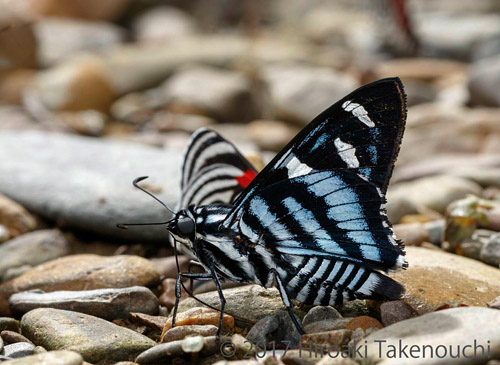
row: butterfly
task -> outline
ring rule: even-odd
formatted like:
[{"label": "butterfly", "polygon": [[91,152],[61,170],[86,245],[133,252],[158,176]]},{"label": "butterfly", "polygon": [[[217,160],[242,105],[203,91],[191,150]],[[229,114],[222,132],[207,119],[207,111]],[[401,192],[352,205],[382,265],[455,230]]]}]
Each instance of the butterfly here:
[{"label": "butterfly", "polygon": [[181,195],[173,219],[163,222],[175,241],[180,243],[184,252],[203,266],[205,273],[178,273],[173,320],[174,327],[182,278],[214,281],[220,298],[220,332],[225,303],[220,281],[227,280],[245,283],[255,283],[267,288],[276,286],[295,326],[300,333],[305,333],[292,311],[292,299],[311,305],[339,305],[352,299],[396,300],[404,293],[404,287],[383,273],[407,267],[403,243],[396,238],[385,211],[385,195],[404,131],[406,116],[406,96],[399,78],[387,78],[362,86],[331,106],[315,118],[275,156],[259,174],[234,145],[213,131],[203,128],[193,133],[187,148],[182,168]]}]

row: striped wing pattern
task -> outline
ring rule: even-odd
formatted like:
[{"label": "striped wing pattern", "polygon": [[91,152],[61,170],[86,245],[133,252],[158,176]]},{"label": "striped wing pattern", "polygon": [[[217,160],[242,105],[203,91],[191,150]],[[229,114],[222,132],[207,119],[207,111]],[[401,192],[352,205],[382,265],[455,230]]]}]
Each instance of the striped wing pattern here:
[{"label": "striped wing pattern", "polygon": [[[362,298],[396,299],[404,292],[401,285],[379,272],[406,267],[403,246],[395,237],[384,210],[385,193],[401,141],[406,115],[405,95],[399,79],[392,78],[379,81],[360,88],[328,109],[317,117],[284,148],[237,199],[222,225],[229,231],[237,231],[239,237],[251,253],[257,247],[264,247],[260,255],[253,255],[253,264],[277,273],[286,290],[288,296],[309,304],[341,303],[343,299]],[[260,277],[258,282],[269,283],[269,277]],[[270,260],[268,252],[273,252]]]},{"label": "striped wing pattern", "polygon": [[233,144],[229,142],[213,131],[201,127],[192,135],[185,154],[181,180],[181,197],[176,210],[184,209],[191,205],[207,205],[216,203],[229,204],[242,192],[256,175],[255,169],[236,148]]}]

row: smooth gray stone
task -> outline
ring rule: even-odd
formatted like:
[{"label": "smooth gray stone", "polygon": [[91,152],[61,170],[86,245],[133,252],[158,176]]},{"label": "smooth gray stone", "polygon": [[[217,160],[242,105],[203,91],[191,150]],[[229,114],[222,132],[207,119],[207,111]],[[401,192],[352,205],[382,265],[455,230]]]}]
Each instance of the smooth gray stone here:
[{"label": "smooth gray stone", "polygon": [[25,267],[30,267],[70,254],[70,249],[69,244],[64,236],[60,231],[47,229],[27,233],[8,241],[0,246],[0,277],[5,275],[11,269]]},{"label": "smooth gray stone", "polygon": [[46,293],[42,291],[38,290],[16,293],[9,298],[9,305],[12,311],[18,315],[22,315],[36,308],[48,308],[63,309],[83,313],[110,320],[121,318],[128,318],[131,312],[143,313],[153,315],[157,314],[159,306],[158,300],[151,290],[147,288],[138,286],[132,287],[103,289],[80,291],[59,291]]},{"label": "smooth gray stone", "polygon": [[[487,359],[482,356],[481,345],[484,350],[484,355],[489,354],[490,359],[496,359],[500,354],[500,311],[481,307],[462,307],[432,312],[422,316],[398,322],[375,332],[364,339],[363,349],[369,357],[382,360],[381,365],[398,364],[474,364],[485,363]],[[450,346],[454,355],[460,350],[460,357],[451,359]],[[391,346],[395,346],[396,352],[394,358],[391,353]],[[405,346],[407,346],[403,352],[399,350]],[[409,352],[413,346],[414,352]]]},{"label": "smooth gray stone", "polygon": [[0,176],[9,177],[0,179],[0,192],[15,200],[28,209],[61,224],[115,237],[147,241],[165,241],[168,235],[163,226],[131,227],[128,231],[116,228],[116,223],[139,222],[156,222],[165,221],[171,215],[162,206],[149,197],[132,186],[133,179],[140,176],[151,176],[142,184],[152,187],[158,197],[169,205],[174,206],[179,193],[180,171],[182,159],[182,151],[161,149],[137,144],[69,135],[32,131],[5,131],[0,134],[0,156],[5,156],[0,161]]},{"label": "smooth gray stone", "polygon": [[4,346],[3,350],[1,354],[8,357],[15,358],[19,358],[31,355],[34,353],[35,346],[34,345],[27,342],[19,342],[17,343],[16,343]]}]

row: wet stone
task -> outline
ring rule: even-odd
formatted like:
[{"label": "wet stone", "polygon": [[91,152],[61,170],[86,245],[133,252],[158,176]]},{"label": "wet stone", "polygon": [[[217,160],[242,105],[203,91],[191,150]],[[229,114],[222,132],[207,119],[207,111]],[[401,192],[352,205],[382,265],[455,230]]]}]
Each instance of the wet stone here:
[{"label": "wet stone", "polygon": [[182,326],[177,326],[166,331],[163,336],[160,342],[169,342],[183,339],[189,336],[200,336],[205,337],[212,336],[216,335],[218,328],[213,325],[186,325]]},{"label": "wet stone", "polygon": [[281,310],[272,315],[266,317],[260,320],[252,327],[248,333],[247,338],[250,342],[257,344],[257,343],[266,345],[273,341],[278,344],[288,342],[292,348],[296,346],[300,343],[300,335],[290,317],[287,311]]},{"label": "wet stone", "polygon": [[83,361],[82,356],[76,352],[70,351],[51,351],[49,352],[41,353],[12,360],[7,363],[10,365],[49,365],[82,365]]},{"label": "wet stone", "polygon": [[12,344],[8,345],[5,345],[1,354],[8,357],[15,358],[19,358],[31,355],[34,353],[35,346],[33,344],[25,342],[19,342],[17,343]]},{"label": "wet stone", "polygon": [[43,308],[33,310],[24,315],[21,321],[22,333],[33,342],[44,347],[48,350],[59,350],[68,349],[73,350],[81,354],[85,360],[91,363],[102,362],[114,362],[134,359],[138,354],[155,345],[154,341],[134,331],[121,327],[102,319],[85,314],[64,310]]},{"label": "wet stone", "polygon": [[110,320],[118,318],[127,318],[131,312],[139,312],[153,315],[158,312],[158,301],[156,296],[148,288],[137,286],[132,287],[112,289],[102,289],[82,291],[59,291],[48,293],[41,291],[31,291],[18,293],[11,296],[9,300],[9,304],[13,313],[20,315],[37,308],[47,308],[64,309],[93,315],[102,318]]},{"label": "wet stone", "polygon": [[302,325],[305,326],[312,323],[320,321],[330,320],[334,320],[342,317],[338,311],[332,307],[328,306],[316,306],[311,309],[304,317],[302,321]]}]

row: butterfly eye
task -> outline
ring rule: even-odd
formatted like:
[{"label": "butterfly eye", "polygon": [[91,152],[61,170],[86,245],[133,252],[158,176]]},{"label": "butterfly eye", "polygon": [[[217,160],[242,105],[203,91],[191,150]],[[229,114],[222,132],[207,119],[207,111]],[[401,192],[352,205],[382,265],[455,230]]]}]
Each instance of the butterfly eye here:
[{"label": "butterfly eye", "polygon": [[177,222],[177,229],[180,234],[184,236],[189,236],[193,233],[195,229],[195,225],[194,221],[190,218],[186,217],[181,217]]}]

